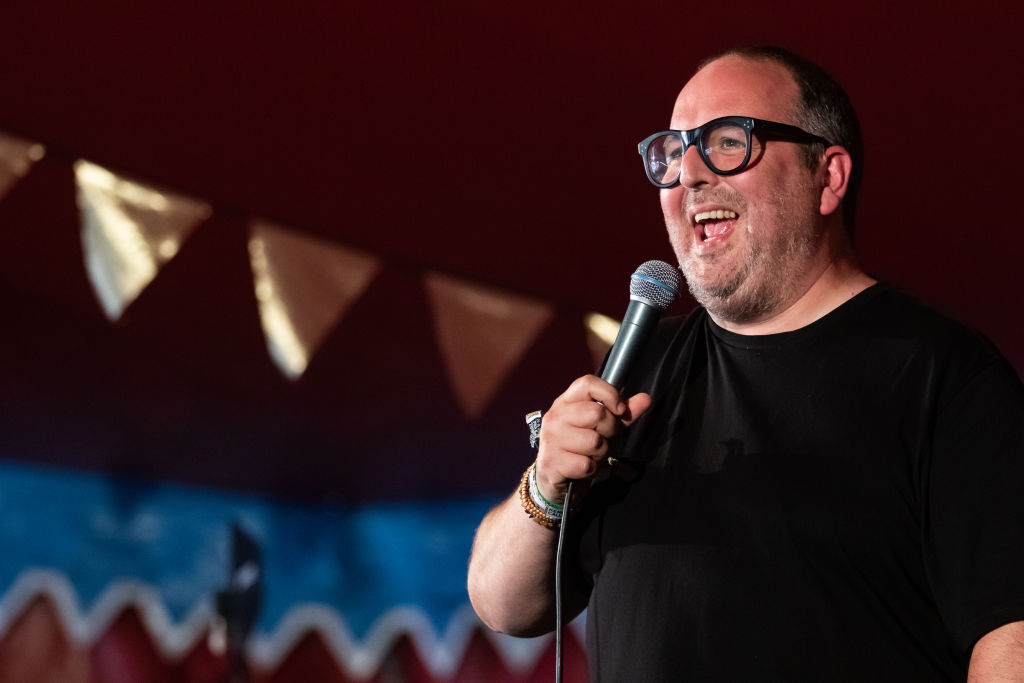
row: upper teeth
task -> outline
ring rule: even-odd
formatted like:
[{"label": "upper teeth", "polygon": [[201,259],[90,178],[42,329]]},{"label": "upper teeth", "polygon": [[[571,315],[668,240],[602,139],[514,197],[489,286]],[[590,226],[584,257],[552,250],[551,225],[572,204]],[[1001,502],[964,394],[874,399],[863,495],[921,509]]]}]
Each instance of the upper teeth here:
[{"label": "upper teeth", "polygon": [[711,211],[703,212],[695,215],[695,221],[699,222],[712,219],[732,219],[737,218],[737,214],[735,212],[727,210],[713,210]]}]

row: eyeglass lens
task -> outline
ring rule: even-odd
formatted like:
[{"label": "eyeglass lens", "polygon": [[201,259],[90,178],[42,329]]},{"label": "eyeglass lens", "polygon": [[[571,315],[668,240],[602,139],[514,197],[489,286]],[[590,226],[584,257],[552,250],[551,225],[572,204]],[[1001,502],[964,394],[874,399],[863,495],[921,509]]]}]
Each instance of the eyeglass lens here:
[{"label": "eyeglass lens", "polygon": [[[695,142],[703,152],[702,157],[713,171],[727,173],[739,169],[747,158],[748,139],[753,147],[757,145],[756,139],[752,140],[745,128],[734,123],[722,122],[705,128],[701,131],[700,139]],[[679,178],[682,158],[685,152],[681,137],[675,133],[668,133],[654,139],[647,148],[646,161],[650,176],[657,184],[672,184]]]}]

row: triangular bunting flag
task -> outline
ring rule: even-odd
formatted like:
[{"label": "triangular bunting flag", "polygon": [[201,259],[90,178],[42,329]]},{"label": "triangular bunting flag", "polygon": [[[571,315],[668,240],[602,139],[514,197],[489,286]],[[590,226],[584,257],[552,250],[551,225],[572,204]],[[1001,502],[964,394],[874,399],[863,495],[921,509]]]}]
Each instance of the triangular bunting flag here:
[{"label": "triangular bunting flag", "polygon": [[45,153],[45,149],[43,145],[0,133],[0,198],[1,200],[20,178],[27,174],[33,163],[41,159]]},{"label": "triangular bunting flag", "polygon": [[483,413],[496,391],[554,314],[553,306],[538,301],[486,288],[440,274],[426,274],[425,284],[433,314],[435,335],[445,362],[448,378],[464,413],[472,419]]},{"label": "triangular bunting flag", "polygon": [[160,268],[176,255],[184,242],[197,226],[211,214],[210,206],[204,202],[148,187],[126,179],[90,162],[79,160],[74,165],[86,268],[92,285],[108,318],[118,320],[126,308],[156,276]]},{"label": "triangular bunting flag", "polygon": [[594,369],[600,368],[607,353],[614,342],[618,333],[620,323],[612,318],[594,312],[584,315],[584,323],[588,348],[594,361]]},{"label": "triangular bunting flag", "polygon": [[303,236],[297,233],[265,222],[255,221],[250,226],[249,250],[261,320],[270,355],[281,371],[292,380],[301,376],[330,331],[335,328],[352,304],[359,299],[381,266],[376,257],[329,242]]}]

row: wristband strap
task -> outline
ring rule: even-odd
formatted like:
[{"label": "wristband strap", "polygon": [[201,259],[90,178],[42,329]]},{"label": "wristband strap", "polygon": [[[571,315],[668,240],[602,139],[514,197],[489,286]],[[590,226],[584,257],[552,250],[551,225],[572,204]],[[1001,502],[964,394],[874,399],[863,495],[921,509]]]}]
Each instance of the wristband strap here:
[{"label": "wristband strap", "polygon": [[529,490],[535,504],[550,516],[561,516],[564,512],[564,505],[557,504],[547,499],[541,492],[537,483],[536,464],[534,463],[529,469]]},{"label": "wristband strap", "polygon": [[535,462],[523,474],[518,491],[520,502],[525,512],[537,523],[549,529],[554,529],[560,526],[563,515],[563,510],[545,505],[543,498],[539,501],[531,494],[531,479],[535,480]]},{"label": "wristband strap", "polygon": [[530,447],[535,449],[538,447],[542,421],[542,411],[533,411],[525,415],[525,420],[530,434],[529,439]]}]

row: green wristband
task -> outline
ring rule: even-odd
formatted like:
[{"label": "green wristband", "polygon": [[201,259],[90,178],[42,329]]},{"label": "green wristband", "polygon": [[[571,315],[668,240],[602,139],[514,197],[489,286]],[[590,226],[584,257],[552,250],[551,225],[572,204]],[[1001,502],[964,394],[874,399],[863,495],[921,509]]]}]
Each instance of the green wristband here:
[{"label": "green wristband", "polygon": [[540,491],[536,476],[536,466],[534,463],[530,469],[529,485],[531,495],[535,494],[536,498],[539,498],[541,502],[548,507],[558,512],[564,512],[564,504],[560,505],[548,500]]}]

